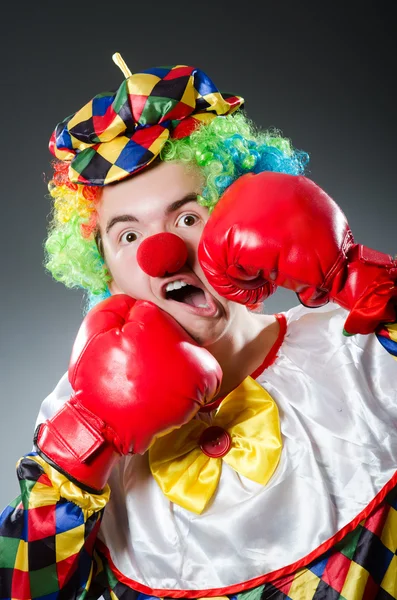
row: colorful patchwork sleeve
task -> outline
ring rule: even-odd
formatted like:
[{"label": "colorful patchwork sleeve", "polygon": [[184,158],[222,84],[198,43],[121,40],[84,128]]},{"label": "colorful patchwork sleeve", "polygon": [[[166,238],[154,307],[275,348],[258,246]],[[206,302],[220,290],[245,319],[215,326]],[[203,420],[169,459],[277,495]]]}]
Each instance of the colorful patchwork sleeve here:
[{"label": "colorful patchwork sleeve", "polygon": [[397,322],[393,323],[383,324],[377,329],[376,334],[379,341],[388,352],[397,360]]},{"label": "colorful patchwork sleeve", "polygon": [[94,547],[104,508],[109,498],[109,487],[100,495],[89,494],[82,490],[53,468],[34,452],[20,460],[17,466],[17,472],[20,484],[21,494],[16,500],[6,508],[0,516],[0,599],[21,600],[39,599],[44,600],[96,598],[101,595],[102,590],[97,589],[95,581],[99,568],[95,556]]}]

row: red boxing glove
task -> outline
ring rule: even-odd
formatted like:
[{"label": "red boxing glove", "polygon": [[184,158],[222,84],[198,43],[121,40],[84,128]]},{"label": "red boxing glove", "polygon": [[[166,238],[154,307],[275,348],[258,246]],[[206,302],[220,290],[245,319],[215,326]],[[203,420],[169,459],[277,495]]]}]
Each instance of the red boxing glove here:
[{"label": "red boxing glove", "polygon": [[277,286],[283,286],[296,292],[302,304],[311,307],[323,306],[331,299],[350,311],[344,327],[348,333],[371,333],[379,323],[394,321],[396,317],[395,305],[397,294],[397,262],[390,256],[355,244],[346,218],[336,203],[313,182],[303,177],[271,172],[264,172],[257,175],[247,174],[231,185],[215,208],[203,232],[199,248],[199,260],[208,280],[218,293],[232,300],[245,304],[259,302],[274,292]]},{"label": "red boxing glove", "polygon": [[74,393],[57,414],[38,428],[35,438],[36,447],[46,460],[88,491],[97,492],[103,489],[113,466],[121,455],[145,452],[156,437],[179,427],[190,420],[202,406],[211,401],[220,386],[222,375],[221,369],[215,358],[205,349],[197,345],[177,322],[169,315],[150,302],[136,301],[125,295],[116,295],[97,305],[87,316],[83,322],[74,344],[68,376]]}]

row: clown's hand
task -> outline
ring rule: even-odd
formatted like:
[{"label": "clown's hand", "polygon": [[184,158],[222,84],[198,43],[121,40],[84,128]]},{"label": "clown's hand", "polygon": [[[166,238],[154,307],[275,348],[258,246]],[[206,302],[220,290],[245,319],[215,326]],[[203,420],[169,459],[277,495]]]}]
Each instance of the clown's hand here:
[{"label": "clown's hand", "polygon": [[257,175],[250,174],[243,176],[230,186],[215,208],[204,229],[199,249],[199,260],[208,280],[218,293],[232,300],[245,304],[256,303],[268,297],[280,285],[296,292],[301,303],[309,307],[319,307],[332,300],[350,311],[345,324],[346,333],[370,333],[382,322],[390,322],[396,320],[397,286],[397,262],[390,256],[354,243],[353,237],[345,216],[335,202],[313,182],[303,177],[270,172],[265,172]]},{"label": "clown's hand", "polygon": [[85,489],[93,492],[103,490],[113,465],[122,455],[145,452],[156,437],[179,427],[191,419],[203,405],[211,401],[220,386],[222,374],[219,364],[207,350],[198,346],[173,318],[150,302],[136,301],[126,295],[116,295],[102,302],[89,312],[80,328],[73,350],[69,370],[69,379],[74,393],[58,413],[38,428],[34,441],[39,453],[51,464]]}]

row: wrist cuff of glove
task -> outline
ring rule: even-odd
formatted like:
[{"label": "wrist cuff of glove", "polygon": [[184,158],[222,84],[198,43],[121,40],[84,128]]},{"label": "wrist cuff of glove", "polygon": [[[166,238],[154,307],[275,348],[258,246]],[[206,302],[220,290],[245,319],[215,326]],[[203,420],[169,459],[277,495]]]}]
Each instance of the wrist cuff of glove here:
[{"label": "wrist cuff of glove", "polygon": [[349,262],[358,261],[364,264],[373,266],[377,266],[389,269],[396,268],[396,262],[392,256],[367,247],[361,244],[353,244],[347,253],[347,258]]},{"label": "wrist cuff of glove", "polygon": [[347,334],[368,334],[374,332],[378,325],[383,322],[394,322],[396,318],[397,278],[397,264],[393,257],[362,245],[356,244],[350,248],[347,254],[348,262],[346,270],[346,277],[338,292],[333,294],[333,301],[350,311],[344,327]]},{"label": "wrist cuff of glove", "polygon": [[72,481],[90,493],[101,493],[106,484],[112,468],[120,457],[113,444],[105,436],[106,427],[104,422],[82,406],[72,397],[54,417],[39,426],[35,432],[34,443],[39,454],[56,469],[64,474]]}]

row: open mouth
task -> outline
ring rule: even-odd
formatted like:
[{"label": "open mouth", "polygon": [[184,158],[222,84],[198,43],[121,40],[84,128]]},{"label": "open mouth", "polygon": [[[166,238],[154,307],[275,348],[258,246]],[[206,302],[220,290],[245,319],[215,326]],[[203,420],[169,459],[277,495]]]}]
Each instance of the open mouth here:
[{"label": "open mouth", "polygon": [[173,289],[166,290],[166,300],[173,300],[182,303],[199,308],[208,308],[208,304],[203,290],[193,285],[188,284],[180,282],[181,287]]},{"label": "open mouth", "polygon": [[174,302],[184,306],[188,311],[201,316],[213,316],[217,313],[218,308],[214,300],[209,293],[193,284],[180,280],[176,280],[172,282],[169,282],[165,288],[164,292],[166,300]]}]

